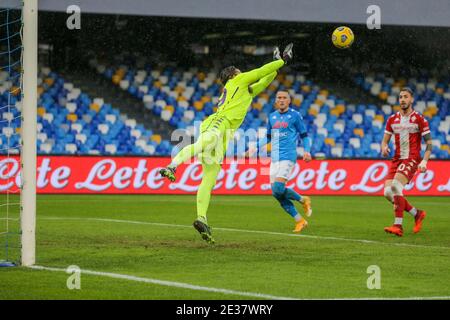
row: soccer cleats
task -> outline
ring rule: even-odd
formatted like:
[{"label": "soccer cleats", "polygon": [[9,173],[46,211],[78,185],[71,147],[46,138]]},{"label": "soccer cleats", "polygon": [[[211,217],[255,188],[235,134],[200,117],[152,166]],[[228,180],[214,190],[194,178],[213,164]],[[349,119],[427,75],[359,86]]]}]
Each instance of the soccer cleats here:
[{"label": "soccer cleats", "polygon": [[162,176],[167,178],[172,182],[174,182],[176,178],[175,175],[175,168],[169,167],[165,168],[164,168],[159,171],[161,175]]},{"label": "soccer cleats", "polygon": [[295,233],[300,233],[306,226],[307,228],[308,223],[307,222],[303,217],[300,221],[296,222],[295,227],[293,231]]},{"label": "soccer cleats", "polygon": [[308,217],[310,217],[312,214],[311,200],[310,197],[306,196],[302,196],[302,203],[301,201],[304,211],[305,215]]},{"label": "soccer cleats", "polygon": [[385,227],[384,230],[385,232],[393,234],[399,237],[402,237],[403,235],[403,229],[401,225],[394,225],[390,227]]},{"label": "soccer cleats", "polygon": [[415,218],[415,224],[413,230],[414,233],[418,233],[421,230],[422,226],[422,222],[425,218],[426,216],[426,212],[422,210],[417,210],[417,212]]},{"label": "soccer cleats", "polygon": [[[422,226],[422,223],[426,216],[426,212],[422,210],[417,210],[417,212],[415,216],[415,224],[413,228],[413,233],[417,233],[421,230]],[[389,233],[394,234],[400,237],[403,236],[403,229],[401,225],[396,225],[394,224],[393,226],[384,228],[385,232]]]},{"label": "soccer cleats", "polygon": [[216,242],[215,241],[212,236],[211,232],[211,228],[205,223],[199,220],[195,220],[193,224],[194,228],[199,232],[203,240],[210,244],[214,244]]}]

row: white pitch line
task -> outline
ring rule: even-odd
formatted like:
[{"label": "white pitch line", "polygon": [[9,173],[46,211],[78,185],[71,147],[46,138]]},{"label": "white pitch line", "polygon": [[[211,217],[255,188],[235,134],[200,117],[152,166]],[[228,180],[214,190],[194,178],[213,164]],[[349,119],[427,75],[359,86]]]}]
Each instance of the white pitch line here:
[{"label": "white pitch line", "polygon": [[[220,288],[208,287],[179,282],[168,281],[156,279],[133,276],[121,274],[106,272],[102,272],[82,269],[79,271],[83,274],[107,277],[111,278],[120,279],[138,282],[148,283],[165,286],[201,291],[220,293],[228,295],[234,295],[265,299],[274,300],[294,300],[297,298],[279,296],[250,292],[239,291]],[[30,266],[29,268],[37,270],[42,270],[60,272],[66,272],[66,269],[49,267],[41,266]]]},{"label": "white pitch line", "polygon": [[[377,297],[355,298],[313,298],[315,299],[306,298],[308,299],[298,298],[277,296],[265,294],[241,291],[219,288],[201,286],[184,283],[148,278],[134,276],[121,274],[80,269],[82,274],[106,277],[131,281],[147,283],[171,287],[200,291],[222,293],[228,295],[236,295],[248,297],[272,300],[427,300],[450,299],[450,296],[413,297]],[[67,269],[41,266],[35,266],[27,267],[36,270],[40,270],[58,272],[66,272]]]},{"label": "white pitch line", "polygon": [[[355,242],[369,244],[378,244],[392,246],[409,247],[433,249],[440,249],[449,250],[450,247],[432,246],[401,243],[391,243],[373,240],[357,239],[344,238],[338,237],[320,236],[285,233],[266,231],[254,230],[240,229],[216,227],[213,227],[213,230],[247,233],[252,233],[273,235],[293,237],[297,237],[315,239],[331,240]],[[149,225],[169,227],[191,228],[193,226],[174,224],[160,223],[129,220],[99,218],[63,217],[39,217],[40,219],[51,220],[78,220],[93,221],[104,222],[123,223],[145,225]]]},{"label": "white pitch line", "polygon": [[9,218],[0,218],[0,220],[6,220],[4,221],[9,220],[14,221],[18,221],[21,219],[19,218],[13,218],[7,217]]},{"label": "white pitch line", "polygon": [[0,207],[7,206],[19,205],[22,203],[2,203],[4,204],[0,204]]}]

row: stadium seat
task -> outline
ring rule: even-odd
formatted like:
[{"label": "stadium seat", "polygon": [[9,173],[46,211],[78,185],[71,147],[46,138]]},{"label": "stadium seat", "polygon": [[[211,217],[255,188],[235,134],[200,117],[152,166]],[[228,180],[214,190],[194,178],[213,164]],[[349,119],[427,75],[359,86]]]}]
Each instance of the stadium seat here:
[{"label": "stadium seat", "polygon": [[70,143],[69,143],[65,145],[65,151],[71,154],[75,154],[77,152],[77,148],[76,144]]},{"label": "stadium seat", "polygon": [[44,143],[40,145],[40,151],[43,153],[50,154],[52,151],[52,145],[49,143]]},{"label": "stadium seat", "polygon": [[105,152],[109,154],[113,154],[112,155],[116,154],[117,150],[117,148],[116,144],[106,144],[105,147]]}]

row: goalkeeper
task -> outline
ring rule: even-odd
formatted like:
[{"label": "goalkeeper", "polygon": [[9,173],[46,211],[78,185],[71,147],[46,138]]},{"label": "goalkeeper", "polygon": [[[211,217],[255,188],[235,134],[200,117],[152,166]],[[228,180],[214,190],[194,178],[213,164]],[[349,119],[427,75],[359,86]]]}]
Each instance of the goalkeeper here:
[{"label": "goalkeeper", "polygon": [[243,73],[234,66],[227,67],[220,72],[220,80],[224,88],[219,100],[217,112],[206,119],[200,126],[200,136],[196,142],[183,148],[172,160],[169,166],[160,170],[160,174],[171,181],[175,181],[175,174],[177,166],[197,155],[202,165],[203,174],[202,181],[197,192],[197,218],[192,225],[200,233],[203,239],[209,243],[215,243],[211,233],[211,229],[208,225],[206,216],[211,196],[211,191],[215,185],[217,176],[220,170],[229,139],[243,122],[253,98],[265,89],[275,78],[278,70],[292,58],[292,43],[285,48],[282,57],[277,47],[273,53],[276,60],[259,68]]}]

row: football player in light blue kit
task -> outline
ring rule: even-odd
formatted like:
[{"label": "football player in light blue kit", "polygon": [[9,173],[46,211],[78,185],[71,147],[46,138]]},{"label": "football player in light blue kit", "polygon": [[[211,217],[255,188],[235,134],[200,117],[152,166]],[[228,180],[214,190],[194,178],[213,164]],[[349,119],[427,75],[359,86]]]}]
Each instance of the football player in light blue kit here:
[{"label": "football player in light blue kit", "polygon": [[[272,189],[272,193],[285,211],[295,219],[295,227],[293,231],[297,233],[307,226],[307,222],[298,212],[291,200],[300,202],[303,206],[305,213],[308,218],[312,213],[310,197],[300,195],[292,189],[285,186],[291,174],[297,159],[297,152],[296,148],[299,137],[302,139],[304,150],[303,160],[307,162],[311,161],[311,156],[310,152],[311,144],[311,140],[307,134],[303,119],[300,113],[289,107],[291,100],[288,91],[278,91],[276,95],[275,105],[277,110],[269,115],[267,127],[267,143],[271,142],[271,155],[270,178]],[[258,145],[258,153],[261,146]]]}]

